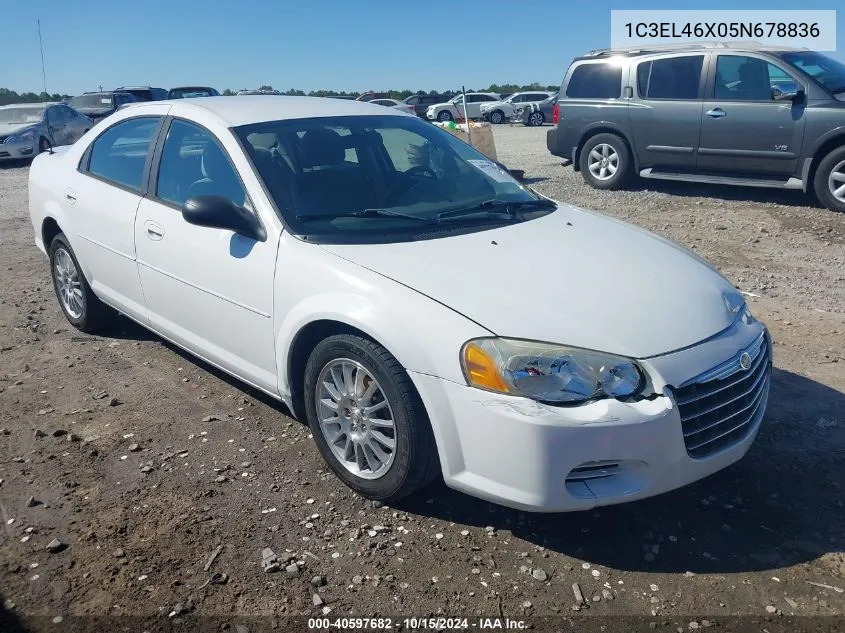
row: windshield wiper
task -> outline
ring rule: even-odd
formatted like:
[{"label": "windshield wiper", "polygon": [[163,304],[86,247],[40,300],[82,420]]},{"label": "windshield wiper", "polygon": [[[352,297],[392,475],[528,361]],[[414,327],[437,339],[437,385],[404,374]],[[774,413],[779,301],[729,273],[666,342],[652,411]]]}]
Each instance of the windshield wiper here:
[{"label": "windshield wiper", "polygon": [[442,212],[436,216],[438,220],[476,215],[480,213],[485,213],[489,215],[503,215],[521,221],[519,214],[519,210],[535,209],[552,209],[556,207],[555,203],[546,199],[542,199],[522,201],[510,201],[498,199],[490,199],[473,206]]},{"label": "windshield wiper", "polygon": [[341,218],[389,218],[406,219],[428,224],[438,222],[434,219],[416,216],[393,211],[388,209],[378,208],[370,208],[352,212],[346,212],[328,213],[297,215],[296,220],[303,222]]}]

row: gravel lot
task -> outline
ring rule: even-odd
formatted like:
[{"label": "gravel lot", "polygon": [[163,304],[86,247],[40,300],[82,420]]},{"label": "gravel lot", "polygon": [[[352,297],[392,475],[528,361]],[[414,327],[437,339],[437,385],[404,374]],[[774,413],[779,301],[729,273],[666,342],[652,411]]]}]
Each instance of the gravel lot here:
[{"label": "gravel lot", "polygon": [[[306,427],[291,419],[280,405],[226,377],[121,318],[108,338],[74,332],[60,314],[42,255],[35,249],[27,212],[26,166],[0,167],[0,529],[0,629],[13,618],[97,615],[171,616],[181,611],[220,616],[349,615],[502,615],[527,619],[554,614],[646,616],[696,629],[735,615],[756,616],[770,632],[789,614],[827,616],[818,621],[834,627],[845,612],[845,266],[845,217],[825,210],[800,193],[641,182],[636,191],[596,192],[545,150],[545,129],[502,126],[495,129],[498,157],[549,196],[631,221],[687,246],[716,264],[749,298],[753,312],[770,326],[775,343],[775,368],[769,409],[756,444],[741,463],[692,486],[651,500],[583,513],[535,516],[500,508],[434,485],[395,508],[375,507],[352,494],[325,470]],[[277,574],[262,571],[262,549],[271,548],[281,563]],[[596,260],[594,275],[614,275],[626,284],[625,271],[607,270]],[[546,253],[525,253],[525,265],[545,265]],[[577,583],[587,603],[578,607],[572,584]],[[205,564],[218,546],[223,546],[208,571]],[[567,265],[562,252],[555,265]]]}]

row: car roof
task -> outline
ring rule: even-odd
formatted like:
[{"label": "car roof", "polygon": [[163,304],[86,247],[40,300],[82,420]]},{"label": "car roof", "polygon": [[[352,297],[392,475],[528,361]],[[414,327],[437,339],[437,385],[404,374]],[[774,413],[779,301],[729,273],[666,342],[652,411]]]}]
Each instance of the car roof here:
[{"label": "car roof", "polygon": [[372,115],[389,116],[409,116],[398,110],[387,109],[383,106],[362,101],[351,101],[338,99],[302,96],[247,95],[236,98],[226,96],[179,99],[161,103],[172,103],[174,108],[186,108],[204,110],[214,115],[228,127],[232,127],[277,120],[340,116]]},{"label": "car roof", "polygon": [[592,59],[611,56],[636,56],[657,53],[665,53],[699,51],[720,50],[727,50],[747,52],[767,52],[806,51],[810,49],[764,44],[756,41],[749,40],[745,41],[707,41],[684,43],[658,44],[642,44],[635,46],[613,48],[593,49],[576,60]]},{"label": "car roof", "polygon": [[30,103],[17,103],[0,106],[0,109],[9,109],[21,107],[26,107],[30,108],[39,107],[46,107],[55,105],[59,105],[59,102],[32,102]]}]

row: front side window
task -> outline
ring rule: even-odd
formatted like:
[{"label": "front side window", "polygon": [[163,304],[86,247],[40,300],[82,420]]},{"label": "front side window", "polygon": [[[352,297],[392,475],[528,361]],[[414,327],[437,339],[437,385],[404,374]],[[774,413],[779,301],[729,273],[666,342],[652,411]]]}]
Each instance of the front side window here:
[{"label": "front side window", "polygon": [[699,96],[699,88],[704,59],[704,55],[693,55],[659,59],[640,63],[637,68],[637,84],[640,97],[646,99],[697,100]]},{"label": "front side window", "polygon": [[368,115],[284,120],[234,128],[285,221],[295,233],[313,235],[328,241],[386,241],[407,239],[422,227],[446,223],[451,227],[460,224],[467,230],[476,230],[479,225],[516,220],[501,204],[516,210],[531,206],[535,214],[540,200],[484,155],[450,134],[415,118],[386,115]]},{"label": "front side window", "polygon": [[788,52],[780,53],[780,58],[799,69],[810,76],[833,94],[840,94],[845,93],[845,64],[820,53],[809,51],[802,51],[798,52]]},{"label": "front side window", "polygon": [[715,98],[721,100],[746,101],[772,101],[772,88],[787,81],[792,81],[788,74],[776,66],[762,59],[747,56],[731,55],[719,55],[716,67]]},{"label": "front side window", "polygon": [[576,67],[572,73],[566,92],[567,97],[587,99],[613,99],[621,96],[621,85],[622,69],[619,65],[607,63],[588,63]]},{"label": "front side window", "polygon": [[146,161],[151,148],[152,141],[158,129],[160,117],[140,117],[126,120],[113,126],[100,135],[91,146],[87,172],[111,182],[135,190],[140,190]]},{"label": "front side window", "polygon": [[243,207],[246,199],[244,188],[224,149],[208,131],[196,125],[177,119],[171,123],[162,151],[156,187],[156,197],[180,207],[191,197],[206,195],[222,196]]}]

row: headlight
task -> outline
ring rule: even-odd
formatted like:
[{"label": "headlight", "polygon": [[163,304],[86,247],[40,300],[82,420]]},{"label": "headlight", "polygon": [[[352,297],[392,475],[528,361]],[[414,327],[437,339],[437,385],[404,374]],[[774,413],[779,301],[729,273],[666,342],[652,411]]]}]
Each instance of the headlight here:
[{"label": "headlight", "polygon": [[34,139],[34,130],[28,130],[21,133],[11,135],[7,138],[6,143],[13,143],[32,142]]},{"label": "headlight", "polygon": [[633,396],[643,389],[645,382],[643,373],[635,361],[599,352],[546,343],[499,338],[479,338],[467,342],[462,349],[461,358],[464,374],[469,385],[491,391],[527,397],[539,401],[558,404],[571,404],[593,399],[610,397],[622,399]]}]

